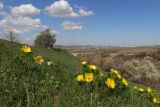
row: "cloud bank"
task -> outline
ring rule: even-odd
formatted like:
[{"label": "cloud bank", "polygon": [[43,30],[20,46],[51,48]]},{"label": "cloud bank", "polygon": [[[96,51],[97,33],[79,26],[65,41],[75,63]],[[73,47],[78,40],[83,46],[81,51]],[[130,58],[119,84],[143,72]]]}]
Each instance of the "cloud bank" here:
[{"label": "cloud bank", "polygon": [[67,2],[69,1],[61,0],[59,1],[57,1],[52,4],[51,5],[46,7],[45,10],[50,16],[55,17],[68,18],[72,18],[86,16],[90,16],[94,14],[93,11],[88,11],[83,9],[79,9],[79,12],[75,12],[73,8],[74,7],[70,7],[72,6]]}]

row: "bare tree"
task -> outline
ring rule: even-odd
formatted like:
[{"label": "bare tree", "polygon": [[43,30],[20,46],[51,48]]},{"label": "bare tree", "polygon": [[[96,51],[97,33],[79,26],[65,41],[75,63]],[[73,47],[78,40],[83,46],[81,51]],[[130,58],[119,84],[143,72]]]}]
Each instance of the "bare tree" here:
[{"label": "bare tree", "polygon": [[5,35],[6,39],[12,42],[18,42],[18,37],[16,35],[15,31],[11,30],[9,30],[5,32]]}]

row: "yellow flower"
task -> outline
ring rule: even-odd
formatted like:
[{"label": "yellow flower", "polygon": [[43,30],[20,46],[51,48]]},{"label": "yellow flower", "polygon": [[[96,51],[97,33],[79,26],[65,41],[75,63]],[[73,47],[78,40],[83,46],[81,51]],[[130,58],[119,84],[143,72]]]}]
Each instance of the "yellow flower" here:
[{"label": "yellow flower", "polygon": [[84,77],[83,74],[79,74],[81,75],[77,75],[76,80],[79,81],[84,81]]},{"label": "yellow flower", "polygon": [[111,69],[111,72],[116,75],[120,80],[122,77],[118,71],[114,69]]},{"label": "yellow flower", "polygon": [[36,63],[41,64],[43,61],[44,63],[44,60],[42,56],[35,56],[34,59]]},{"label": "yellow flower", "polygon": [[107,81],[106,79],[105,83],[108,87],[109,88],[114,89],[115,87],[115,81],[113,79],[109,78],[107,78]]},{"label": "yellow flower", "polygon": [[160,104],[160,100],[154,97],[153,100],[152,98],[153,103],[158,104]]},{"label": "yellow flower", "polygon": [[139,88],[136,86],[134,86],[133,89],[136,90]]},{"label": "yellow flower", "polygon": [[120,80],[122,78],[120,74],[117,74],[117,76]]},{"label": "yellow flower", "polygon": [[144,89],[142,88],[137,89],[140,91],[138,92],[144,92]]},{"label": "yellow flower", "polygon": [[82,65],[86,65],[87,63],[87,61],[82,61],[81,63]]},{"label": "yellow flower", "polygon": [[158,101],[156,100],[158,99],[154,98],[152,99],[153,103],[156,103]]},{"label": "yellow flower", "polygon": [[23,51],[25,53],[30,53],[31,52],[31,48],[25,45],[26,46],[22,46],[21,51]]},{"label": "yellow flower", "polygon": [[96,70],[98,68],[94,65],[90,65],[89,68],[92,70]]},{"label": "yellow flower", "polygon": [[122,80],[122,84],[126,86],[128,86],[128,81],[127,83],[126,79],[123,78]]},{"label": "yellow flower", "polygon": [[85,81],[88,82],[92,82],[94,77],[93,74],[94,73],[85,73]]},{"label": "yellow flower", "polygon": [[160,104],[160,101],[158,100],[155,102],[158,104]]},{"label": "yellow flower", "polygon": [[117,70],[113,69],[111,69],[111,71],[112,73],[117,75],[118,74],[119,74]]},{"label": "yellow flower", "polygon": [[48,61],[47,63],[49,66],[53,64],[53,62]]},{"label": "yellow flower", "polygon": [[146,88],[148,89],[146,89],[148,93],[151,93],[152,91],[153,90],[149,87]]}]

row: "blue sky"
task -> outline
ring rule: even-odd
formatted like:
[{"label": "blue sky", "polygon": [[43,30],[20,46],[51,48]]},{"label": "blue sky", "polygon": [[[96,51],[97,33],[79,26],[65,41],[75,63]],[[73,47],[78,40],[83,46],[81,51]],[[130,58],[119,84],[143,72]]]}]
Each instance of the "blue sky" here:
[{"label": "blue sky", "polygon": [[9,30],[14,30],[17,34],[21,41],[27,43],[32,44],[37,34],[41,31],[46,28],[52,29],[57,36],[57,40],[56,44],[63,45],[112,45],[116,46],[119,45],[123,46],[134,45],[160,45],[160,0],[1,0],[0,11],[0,28],[1,34],[0,38],[4,38],[3,34]]}]

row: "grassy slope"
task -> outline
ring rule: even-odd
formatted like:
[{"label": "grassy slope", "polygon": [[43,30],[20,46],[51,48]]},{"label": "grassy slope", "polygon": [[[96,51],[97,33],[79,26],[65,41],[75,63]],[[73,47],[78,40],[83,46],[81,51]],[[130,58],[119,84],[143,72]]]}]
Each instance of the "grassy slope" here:
[{"label": "grassy slope", "polygon": [[[21,45],[0,40],[0,82],[0,105],[5,107],[6,106],[20,106],[18,107],[24,106],[33,107],[31,106],[40,107],[50,107],[54,106],[63,107],[87,107],[91,106],[96,107],[149,107],[156,106],[151,103],[145,98],[135,94],[131,90],[124,93],[119,93],[121,94],[116,96],[112,95],[101,88],[95,90],[93,95],[91,99],[91,94],[87,88],[83,87],[79,86],[75,80],[74,81],[74,76],[76,72],[80,71],[81,67],[78,59],[77,59],[68,53],[62,50],[56,51],[48,49],[38,48],[32,47],[35,55],[41,55],[47,59],[55,61],[54,67],[49,68],[45,65],[40,66],[34,65],[34,62],[29,62],[30,65],[26,67],[16,64],[12,63],[13,58],[20,53],[20,49]],[[26,72],[30,72],[30,70],[37,70],[38,74],[34,77],[25,76],[29,74],[23,74]],[[35,83],[36,79],[35,78],[39,79],[38,83]],[[18,78],[24,77],[24,78],[16,80],[16,76]],[[26,78],[31,80],[31,82],[26,81]],[[25,81],[25,85],[21,84],[22,81]],[[19,82],[18,86],[14,81]],[[39,82],[44,82],[44,84],[39,84]],[[40,77],[39,73],[44,74]],[[46,73],[50,76],[43,76],[47,74]],[[33,68],[29,67],[33,65]],[[53,81],[50,81],[53,77]],[[21,72],[25,72],[24,73],[21,74]],[[20,95],[17,93],[21,93]],[[33,90],[31,89],[36,88]],[[7,92],[4,91],[7,90]]]},{"label": "grassy slope", "polygon": [[[60,62],[70,67],[76,71],[79,71],[81,66],[80,65],[79,60],[71,55],[71,54],[63,50],[55,50],[43,48],[39,48],[31,47],[35,54],[36,55],[41,55],[46,58],[50,60],[52,60]],[[4,49],[9,50],[15,54],[17,54],[20,49],[22,45],[20,44],[8,42],[9,41],[0,40],[0,47],[2,48],[6,48]]]},{"label": "grassy slope", "polygon": [[[59,50],[57,51],[49,49],[31,47],[33,52],[34,52],[34,55],[42,55],[45,59],[46,60],[53,61],[54,63],[54,67],[52,67],[49,69],[44,65],[40,65],[43,67],[40,67],[36,65],[35,66],[33,62],[29,62],[28,65],[34,66],[37,67],[37,71],[35,70],[37,72],[45,72],[50,73],[48,74],[52,76],[49,78],[53,78],[52,77],[56,79],[56,81],[51,84],[53,84],[53,88],[57,87],[59,88],[54,91],[60,90],[62,95],[66,93],[67,90],[65,90],[66,85],[69,83],[66,79],[71,78],[72,81],[75,73],[79,71],[80,71],[81,67],[79,60],[77,59],[67,52],[63,50]],[[23,77],[27,78],[29,77],[26,77],[27,74],[21,74],[21,72],[31,72],[28,70],[33,70],[36,68],[27,67],[29,66],[25,67],[18,64],[13,65],[13,59],[21,53],[20,49],[22,46],[21,44],[13,43],[7,41],[1,40],[0,41],[0,81],[1,79],[0,86],[0,97],[3,99],[0,99],[0,105],[3,105],[12,106],[12,104],[15,100],[11,101],[13,100],[4,101],[8,98],[13,99],[12,96],[14,97],[15,95],[10,95],[11,97],[6,97],[7,94],[5,93],[3,88],[7,88],[5,89],[10,91],[10,93],[15,93],[18,89],[14,87],[18,84],[14,84],[14,78],[17,77]],[[17,98],[16,100],[17,104],[14,105],[19,105],[19,102],[21,102],[17,99],[21,99],[21,98],[22,97],[17,95]],[[43,79],[39,78],[39,79],[42,79],[38,82],[44,81],[48,82],[44,76]],[[42,107],[45,105],[53,103],[53,102],[43,104],[39,104],[43,106]],[[33,78],[29,78],[32,82],[33,80],[34,82],[34,78],[38,78],[39,77],[35,77]],[[16,82],[23,81],[23,79],[18,79],[20,80],[15,80]],[[44,90],[49,90],[49,86],[47,87],[45,87]],[[57,93],[58,95],[59,97],[59,92],[55,92],[55,97]],[[62,86],[62,84],[64,89],[58,89]],[[11,90],[12,89],[9,90],[9,87],[14,88]],[[32,85],[34,83],[28,83],[28,84]],[[57,104],[59,104],[59,101],[61,100],[58,100]],[[9,84],[9,86],[7,86],[5,85]],[[41,93],[37,93],[40,95],[41,95]],[[13,74],[13,75],[10,74],[14,73]]]}]

